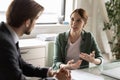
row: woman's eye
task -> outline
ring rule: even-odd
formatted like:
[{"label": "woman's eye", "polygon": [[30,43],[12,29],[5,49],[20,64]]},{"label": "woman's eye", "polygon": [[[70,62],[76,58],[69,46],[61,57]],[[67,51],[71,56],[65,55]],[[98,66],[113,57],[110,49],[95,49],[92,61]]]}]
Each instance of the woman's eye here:
[{"label": "woman's eye", "polygon": [[82,22],[81,18],[80,20],[77,20],[77,22]]}]

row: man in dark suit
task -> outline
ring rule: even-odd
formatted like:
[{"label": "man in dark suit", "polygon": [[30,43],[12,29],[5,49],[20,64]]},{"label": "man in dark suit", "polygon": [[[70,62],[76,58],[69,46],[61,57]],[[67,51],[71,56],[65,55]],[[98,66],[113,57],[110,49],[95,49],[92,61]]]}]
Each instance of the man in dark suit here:
[{"label": "man in dark suit", "polygon": [[5,22],[1,22],[0,27],[0,80],[26,80],[25,76],[35,77],[39,77],[43,78],[48,77],[55,77],[59,80],[68,80],[70,79],[70,75],[69,71],[65,69],[61,69],[57,72],[55,72],[52,70],[48,68],[43,68],[35,67],[30,64],[26,63],[21,57],[21,56],[18,44],[19,38],[21,36],[24,34],[30,34],[30,33],[33,28],[38,17],[40,16],[44,9],[41,5],[37,3],[33,0],[12,0],[12,1],[8,8],[6,15],[6,24]]}]

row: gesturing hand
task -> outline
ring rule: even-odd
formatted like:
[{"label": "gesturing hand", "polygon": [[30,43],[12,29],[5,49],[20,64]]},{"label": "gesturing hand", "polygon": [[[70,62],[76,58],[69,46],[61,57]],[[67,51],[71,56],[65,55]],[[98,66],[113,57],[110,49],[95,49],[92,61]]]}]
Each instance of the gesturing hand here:
[{"label": "gesturing hand", "polygon": [[95,60],[95,51],[92,51],[92,54],[91,52],[89,56],[87,53],[82,53],[80,54],[80,58],[81,58],[89,62],[93,63]]},{"label": "gesturing hand", "polygon": [[73,59],[69,61],[68,60],[67,64],[61,64],[62,69],[63,68],[70,69],[78,69],[80,67],[82,60],[79,60],[76,62],[75,63]]},{"label": "gesturing hand", "polygon": [[74,60],[68,61],[67,65],[68,64],[70,67],[70,69],[78,69],[80,67],[82,60],[78,60],[77,62],[73,62],[75,61]]}]

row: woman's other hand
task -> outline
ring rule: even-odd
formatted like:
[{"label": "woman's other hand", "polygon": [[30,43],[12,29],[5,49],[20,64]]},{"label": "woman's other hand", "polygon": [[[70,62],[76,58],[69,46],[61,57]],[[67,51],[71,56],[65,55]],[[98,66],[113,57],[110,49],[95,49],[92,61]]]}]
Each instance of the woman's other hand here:
[{"label": "woman's other hand", "polygon": [[79,60],[76,62],[75,63],[73,59],[69,61],[68,60],[67,64],[62,64],[59,66],[67,69],[76,69],[80,68],[80,66],[82,62],[82,60]]}]

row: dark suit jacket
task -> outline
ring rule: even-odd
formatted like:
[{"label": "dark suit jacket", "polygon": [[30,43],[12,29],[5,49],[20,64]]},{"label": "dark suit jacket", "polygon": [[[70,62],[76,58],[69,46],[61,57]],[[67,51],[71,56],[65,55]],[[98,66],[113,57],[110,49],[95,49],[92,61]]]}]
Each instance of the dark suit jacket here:
[{"label": "dark suit jacket", "polygon": [[47,73],[48,69],[46,68],[38,68],[34,67],[30,64],[26,63],[21,57],[21,55],[20,55],[18,50],[17,49],[14,41],[11,34],[6,26],[6,25],[3,21],[0,25],[0,80],[26,80],[24,75],[32,77],[32,76],[37,77],[41,77],[43,78],[47,76]]}]

